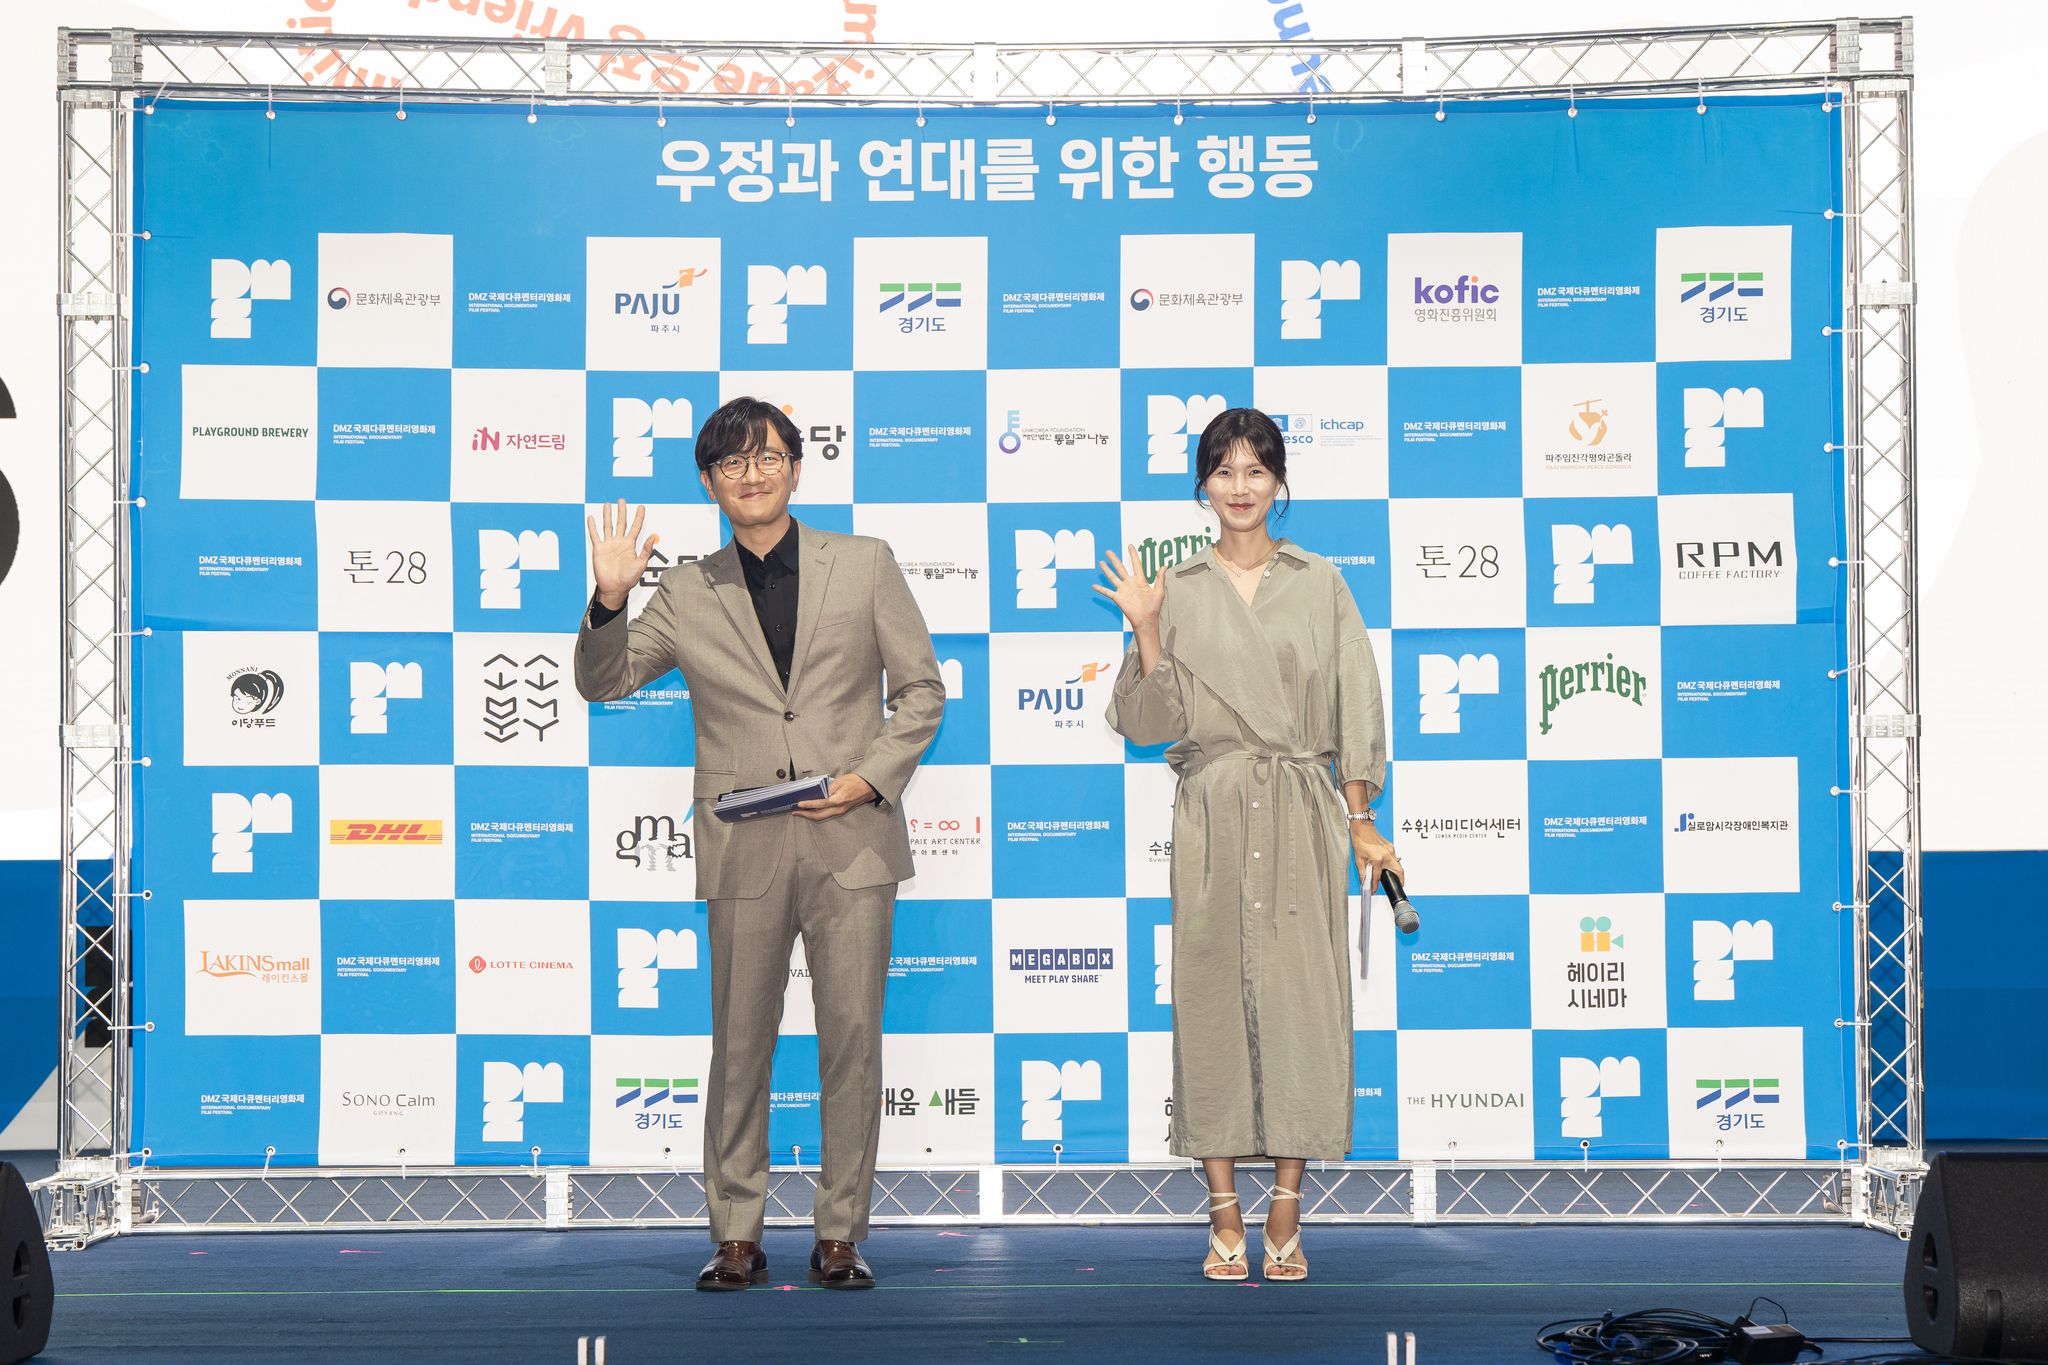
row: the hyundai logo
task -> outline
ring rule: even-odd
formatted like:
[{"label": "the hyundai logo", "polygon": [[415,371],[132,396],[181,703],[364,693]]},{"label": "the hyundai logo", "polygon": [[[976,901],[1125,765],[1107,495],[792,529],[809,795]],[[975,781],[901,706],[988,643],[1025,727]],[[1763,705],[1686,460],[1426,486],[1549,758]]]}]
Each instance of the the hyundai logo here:
[{"label": "the hyundai logo", "polygon": [[1135,311],[1144,311],[1152,306],[1154,299],[1153,294],[1148,290],[1141,288],[1133,291],[1129,297],[1130,307]]},{"label": "the hyundai logo", "polygon": [[338,310],[347,307],[350,301],[349,291],[343,287],[337,286],[330,289],[327,294],[326,299],[329,308]]}]

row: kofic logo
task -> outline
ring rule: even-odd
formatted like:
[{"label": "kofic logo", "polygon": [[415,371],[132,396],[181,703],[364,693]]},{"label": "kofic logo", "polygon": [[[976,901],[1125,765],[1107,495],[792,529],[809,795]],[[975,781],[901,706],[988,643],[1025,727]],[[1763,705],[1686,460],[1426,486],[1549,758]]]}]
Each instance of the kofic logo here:
[{"label": "kofic logo", "polygon": [[821,306],[827,303],[827,272],[822,265],[790,267],[786,270],[770,265],[749,265],[747,269],[748,295],[748,344],[786,344],[788,338],[787,313],[790,306]]},{"label": "kofic logo", "polygon": [[702,268],[680,268],[675,281],[663,284],[656,290],[646,293],[614,292],[614,315],[659,317],[678,315],[681,311],[682,296],[680,291],[708,278],[710,270]]},{"label": "kofic logo", "polygon": [[[676,871],[677,860],[689,860],[693,857],[689,832],[679,829],[672,816],[635,816],[632,828],[620,831],[616,837],[615,859],[629,862],[643,872]],[[694,807],[686,811],[683,821],[687,826],[693,813]]]},{"label": "kofic logo", "polygon": [[553,571],[559,569],[558,535],[552,530],[537,532],[522,530],[516,536],[505,530],[479,528],[480,609],[519,609],[522,600],[519,588],[521,571]]},{"label": "kofic logo", "polygon": [[1325,301],[1356,301],[1360,299],[1360,267],[1355,260],[1322,262],[1320,266],[1305,260],[1282,260],[1281,265],[1281,339],[1321,339],[1321,304]]},{"label": "kofic logo", "polygon": [[1460,697],[1468,695],[1497,695],[1499,691],[1499,668],[1497,656],[1490,654],[1476,656],[1467,653],[1454,660],[1445,654],[1423,654],[1418,656],[1420,703],[1420,734],[1460,734]]},{"label": "kofic logo", "polygon": [[235,259],[214,258],[211,262],[211,337],[219,339],[249,339],[252,334],[252,305],[254,300],[288,301],[291,296],[291,267],[288,261],[255,261],[247,264]]},{"label": "kofic logo", "polygon": [[525,1106],[531,1103],[563,1103],[564,1073],[561,1063],[527,1063],[522,1067],[511,1062],[485,1061],[483,1065],[483,1128],[481,1140],[485,1142],[518,1142],[524,1140],[523,1119]]},{"label": "kofic logo", "polygon": [[442,821],[436,820],[369,820],[329,819],[329,845],[440,845],[443,841]]},{"label": "kofic logo", "polygon": [[386,702],[390,699],[423,699],[423,671],[422,664],[395,662],[380,665],[374,662],[350,662],[351,704],[350,732],[356,734],[387,734]]},{"label": "kofic logo", "polygon": [[1601,1104],[1603,1099],[1640,1097],[1640,1063],[1636,1057],[1605,1057],[1597,1063],[1588,1058],[1560,1057],[1561,1137],[1597,1139],[1602,1136]]},{"label": "kofic logo", "polygon": [[1772,924],[1766,920],[1753,922],[1739,920],[1730,925],[1724,922],[1695,920],[1692,924],[1695,987],[1694,1000],[1733,1001],[1735,997],[1735,961],[1773,961],[1774,939]]},{"label": "kofic logo", "polygon": [[1683,392],[1685,429],[1685,466],[1690,467],[1725,467],[1725,431],[1734,428],[1764,428],[1764,396],[1759,388],[1745,389],[1731,388],[1721,392],[1710,389],[1687,388]]},{"label": "kofic logo", "polygon": [[657,935],[640,928],[622,927],[617,930],[618,986],[618,1008],[659,1008],[659,977],[661,970],[696,970],[698,966],[698,940],[693,930],[661,929]]},{"label": "kofic logo", "polygon": [[1090,683],[1115,668],[1114,662],[1100,663],[1084,663],[1077,677],[1066,680],[1064,686],[1048,689],[1018,688],[1018,710],[1050,711],[1056,715],[1066,712],[1079,712],[1086,707],[1085,686],[1073,685]]},{"label": "kofic logo", "polygon": [[1631,531],[1627,524],[1597,525],[1590,530],[1576,525],[1553,523],[1554,602],[1560,604],[1592,604],[1595,600],[1594,578],[1597,564],[1633,564]]},{"label": "kofic logo", "polygon": [[652,477],[655,439],[690,438],[694,435],[692,406],[687,398],[645,400],[632,397],[614,397],[613,402],[613,477]]},{"label": "kofic logo", "polygon": [[288,834],[293,832],[293,807],[289,793],[243,795],[217,792],[212,794],[212,871],[216,873],[253,873],[254,836],[258,834]]},{"label": "kofic logo", "polygon": [[[267,715],[277,707],[284,693],[284,682],[277,672],[249,667],[237,670],[229,677],[229,700],[231,708],[237,716],[253,717]],[[272,726],[274,721],[234,722],[241,726]]]},{"label": "kofic logo", "polygon": [[1022,1065],[1022,1129],[1020,1141],[1058,1141],[1063,1139],[1063,1107],[1066,1102],[1101,1101],[1101,1069],[1098,1061],[1077,1062],[1069,1060],[1060,1065],[1038,1060],[1023,1060]]},{"label": "kofic logo", "polygon": [[1092,529],[1062,530],[1052,534],[1033,529],[1019,529],[1014,532],[1017,576],[1017,609],[1052,609],[1057,607],[1057,571],[1061,569],[1093,569],[1095,565],[1095,545]]},{"label": "kofic logo", "polygon": [[1546,665],[1538,675],[1541,687],[1541,716],[1538,733],[1547,735],[1553,727],[1548,717],[1563,701],[1593,692],[1604,692],[1632,702],[1640,708],[1648,678],[1627,666],[1611,662],[1614,656],[1609,652],[1605,660],[1563,665]]},{"label": "kofic logo", "polygon": [[688,1121],[683,1114],[676,1112],[676,1106],[693,1105],[699,1103],[698,1078],[615,1078],[615,1110],[637,1105],[639,1109],[631,1115],[635,1128],[643,1131],[654,1129],[681,1129]]},{"label": "kofic logo", "polygon": [[1184,399],[1171,395],[1147,395],[1148,474],[1188,474],[1188,438],[1199,435],[1213,419],[1227,409],[1228,404],[1222,395],[1191,395]]},{"label": "kofic logo", "polygon": [[1172,1005],[1173,927],[1170,923],[1154,926],[1154,974],[1155,1004]]},{"label": "kofic logo", "polygon": [[1493,304],[1499,301],[1499,288],[1491,284],[1482,285],[1477,275],[1460,275],[1454,284],[1426,284],[1421,276],[1414,278],[1414,304]]},{"label": "kofic logo", "polygon": [[1580,922],[1580,953],[1606,953],[1612,948],[1625,947],[1623,935],[1611,934],[1612,922],[1608,916],[1582,918]]}]

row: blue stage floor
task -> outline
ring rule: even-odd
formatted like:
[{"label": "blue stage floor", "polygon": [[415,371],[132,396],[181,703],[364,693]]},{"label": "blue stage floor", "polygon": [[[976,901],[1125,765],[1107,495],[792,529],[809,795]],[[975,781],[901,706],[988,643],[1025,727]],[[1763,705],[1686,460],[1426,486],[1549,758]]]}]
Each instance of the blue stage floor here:
[{"label": "blue stage floor", "polygon": [[[569,1365],[578,1335],[606,1335],[609,1365],[662,1361],[1115,1360],[1121,1365],[1196,1359],[1381,1362],[1386,1331],[1416,1331],[1424,1363],[1536,1360],[1532,1332],[1549,1319],[1655,1307],[1691,1308],[1733,1319],[1760,1293],[1774,1297],[1809,1335],[1888,1336],[1904,1333],[1899,1285],[1904,1243],[1876,1232],[1844,1228],[1530,1227],[1310,1227],[1305,1238],[1314,1278],[1305,1286],[1218,1286],[1199,1279],[1200,1230],[1114,1227],[878,1231],[864,1246],[881,1282],[872,1293],[832,1293],[805,1284],[806,1232],[769,1233],[772,1286],[737,1294],[695,1294],[690,1286],[710,1247],[702,1232],[134,1235],[54,1258],[59,1298],[48,1363],[94,1362],[546,1362]],[[1831,1359],[1880,1350],[1839,1345]]]}]

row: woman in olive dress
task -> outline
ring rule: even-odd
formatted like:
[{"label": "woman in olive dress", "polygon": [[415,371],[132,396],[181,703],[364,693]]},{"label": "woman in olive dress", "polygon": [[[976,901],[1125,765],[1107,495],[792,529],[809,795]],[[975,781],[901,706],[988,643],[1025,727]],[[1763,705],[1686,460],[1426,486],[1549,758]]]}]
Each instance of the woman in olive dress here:
[{"label": "woman in olive dress", "polygon": [[1109,725],[1137,745],[1173,744],[1165,757],[1178,776],[1172,854],[1174,1047],[1172,1152],[1202,1160],[1211,1196],[1209,1279],[1242,1280],[1249,1272],[1233,1174],[1237,1157],[1264,1156],[1275,1162],[1275,1186],[1264,1226],[1265,1279],[1296,1283],[1308,1275],[1299,1235],[1300,1183],[1307,1159],[1341,1159],[1351,1148],[1354,1079],[1347,918],[1348,864],[1354,859],[1366,888],[1400,862],[1374,826],[1370,804],[1383,788],[1387,744],[1377,668],[1362,618],[1340,572],[1326,560],[1268,532],[1268,512],[1286,484],[1285,445],[1273,420],[1252,409],[1231,409],[1212,420],[1197,451],[1197,495],[1219,519],[1220,537],[1201,554],[1146,579],[1112,554],[1101,566],[1111,586],[1097,588],[1124,612],[1134,637],[1106,711]]}]

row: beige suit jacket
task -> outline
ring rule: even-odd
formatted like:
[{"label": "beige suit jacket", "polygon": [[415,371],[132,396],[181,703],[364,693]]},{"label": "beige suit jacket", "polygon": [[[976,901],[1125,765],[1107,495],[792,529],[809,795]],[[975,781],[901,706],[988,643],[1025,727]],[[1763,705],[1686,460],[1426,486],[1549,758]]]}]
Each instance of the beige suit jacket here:
[{"label": "beige suit jacket", "polygon": [[725,824],[711,815],[711,804],[722,793],[804,776],[858,774],[882,799],[814,826],[839,884],[851,889],[901,882],[914,872],[900,796],[941,722],[946,693],[924,620],[887,545],[878,539],[825,532],[799,524],[799,601],[789,686],[782,687],[751,600],[735,544],[663,573],[656,594],[630,623],[624,613],[593,630],[586,610],[576,652],[575,684],[588,702],[619,699],[679,667],[688,686],[695,729],[694,815],[697,895],[706,899],[753,899],[768,891],[792,815]]}]

